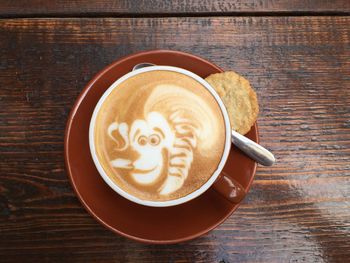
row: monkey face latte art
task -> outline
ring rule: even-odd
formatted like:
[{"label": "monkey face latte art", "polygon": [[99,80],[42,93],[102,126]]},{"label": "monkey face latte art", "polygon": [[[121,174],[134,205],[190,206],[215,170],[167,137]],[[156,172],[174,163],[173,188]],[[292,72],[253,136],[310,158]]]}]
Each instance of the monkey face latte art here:
[{"label": "monkey face latte art", "polygon": [[211,176],[217,168],[222,157],[225,146],[225,122],[219,105],[211,93],[196,80],[186,75],[176,72],[160,70],[155,70],[138,74],[127,79],[118,85],[106,98],[98,111],[94,128],[94,140],[96,155],[105,172],[116,185],[127,193],[144,200],[157,201],[165,201],[180,198],[187,195],[200,188]]}]

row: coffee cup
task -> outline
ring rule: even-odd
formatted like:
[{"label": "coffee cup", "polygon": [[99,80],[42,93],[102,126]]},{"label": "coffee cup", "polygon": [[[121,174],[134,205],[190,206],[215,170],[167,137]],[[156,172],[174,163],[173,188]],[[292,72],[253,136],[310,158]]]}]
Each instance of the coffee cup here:
[{"label": "coffee cup", "polygon": [[244,195],[244,190],[231,178],[223,174],[222,170],[227,160],[231,145],[231,126],[227,111],[220,97],[215,91],[204,79],[190,71],[180,68],[168,66],[152,66],[131,71],[115,81],[105,92],[97,103],[91,118],[89,132],[89,142],[91,155],[97,169],[102,178],[114,191],[132,202],[142,205],[156,207],[165,207],[183,204],[201,195],[211,187],[228,200],[232,202],[239,202]]}]

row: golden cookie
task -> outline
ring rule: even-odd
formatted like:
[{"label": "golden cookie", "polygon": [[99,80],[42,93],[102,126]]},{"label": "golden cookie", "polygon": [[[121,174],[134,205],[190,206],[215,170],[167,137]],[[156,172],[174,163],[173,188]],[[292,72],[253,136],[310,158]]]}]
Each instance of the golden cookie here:
[{"label": "golden cookie", "polygon": [[222,99],[227,109],[231,123],[232,128],[241,134],[246,134],[254,124],[257,118],[259,111],[257,96],[254,90],[250,85],[249,81],[244,78],[233,71],[228,72],[220,73],[209,75],[205,80],[215,89]]}]

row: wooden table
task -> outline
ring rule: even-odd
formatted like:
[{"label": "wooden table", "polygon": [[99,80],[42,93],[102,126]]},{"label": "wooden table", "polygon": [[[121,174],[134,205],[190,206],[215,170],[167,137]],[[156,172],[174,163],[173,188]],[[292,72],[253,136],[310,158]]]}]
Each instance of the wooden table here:
[{"label": "wooden table", "polygon": [[[346,0],[333,1],[301,0],[230,1],[226,0],[204,1],[195,0],[183,1],[142,0],[130,1],[62,1],[58,3],[35,0],[3,1],[0,6],[0,262],[7,262],[263,262],[350,262],[350,2]],[[258,122],[262,144],[274,152],[279,162],[271,168],[259,167],[251,190],[241,206],[225,223],[205,236],[183,244],[161,246],[140,244],[115,235],[100,225],[85,211],[73,192],[66,175],[63,154],[64,127],[71,107],[84,86],[99,70],[124,55],[148,49],[173,49],[192,53],[203,57],[226,69],[232,69],[249,79],[258,93],[261,111]]]}]

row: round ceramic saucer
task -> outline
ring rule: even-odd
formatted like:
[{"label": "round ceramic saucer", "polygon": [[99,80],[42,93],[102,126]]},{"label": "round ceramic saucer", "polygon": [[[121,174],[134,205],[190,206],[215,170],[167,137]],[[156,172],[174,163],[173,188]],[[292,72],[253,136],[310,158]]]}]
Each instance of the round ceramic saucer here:
[{"label": "round ceramic saucer", "polygon": [[[126,237],[142,242],[163,244],[180,242],[192,239],[202,235],[213,229],[229,217],[238,206],[229,202],[223,197],[212,189],[208,190],[198,198],[177,206],[160,208],[154,207],[148,207],[136,204],[115,193],[102,179],[94,165],[89,149],[88,134],[90,119],[95,106],[102,95],[108,87],[120,77],[132,70],[133,66],[139,63],[148,62],[160,65],[176,66],[191,71],[204,78],[212,73],[223,72],[220,68],[205,60],[190,54],[174,51],[158,50],[139,53],[118,60],[97,74],[87,85],[78,98],[68,118],[65,135],[65,158],[68,174],[73,187],[78,197],[89,213],[105,226],[111,230]],[[247,157],[233,146],[224,169],[225,173],[237,181],[248,192],[256,170],[256,163]],[[257,142],[259,137],[257,127],[255,124],[246,136]]]}]

